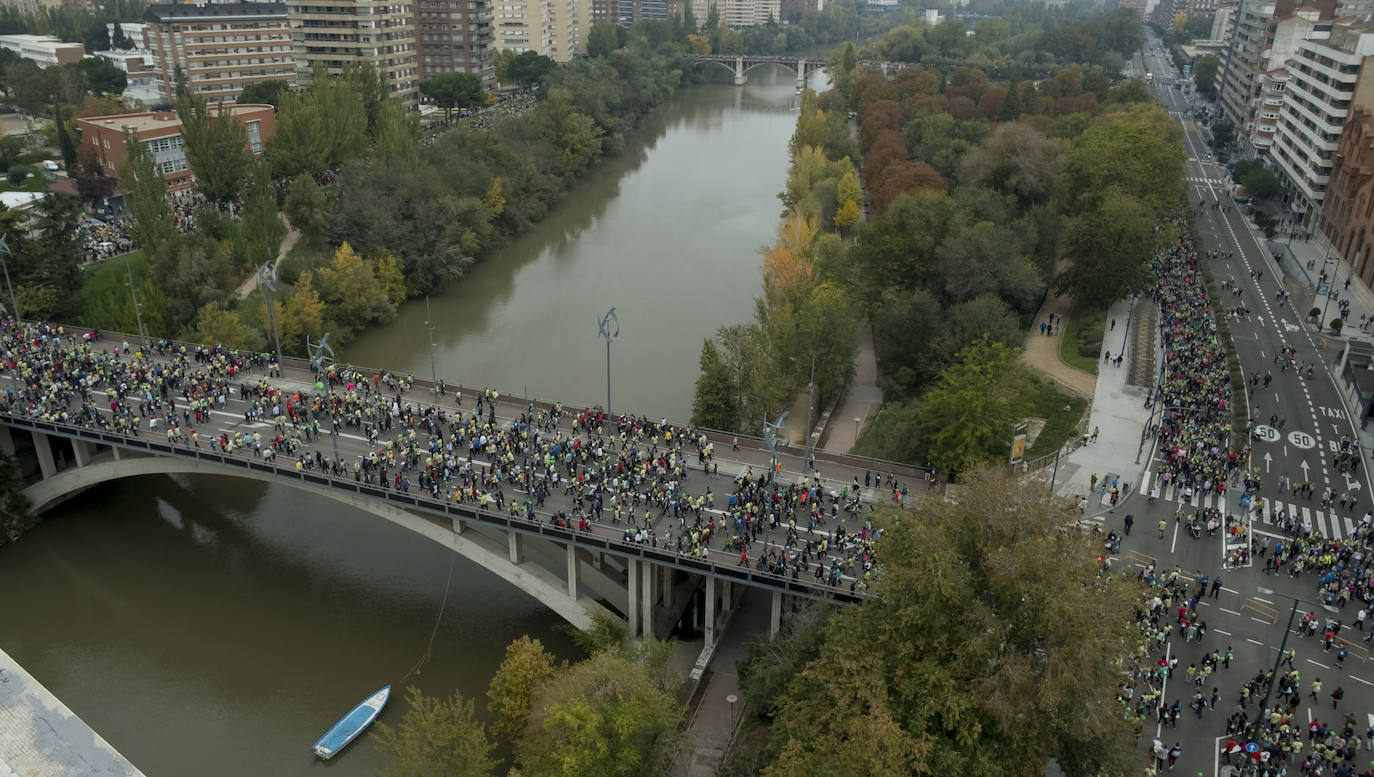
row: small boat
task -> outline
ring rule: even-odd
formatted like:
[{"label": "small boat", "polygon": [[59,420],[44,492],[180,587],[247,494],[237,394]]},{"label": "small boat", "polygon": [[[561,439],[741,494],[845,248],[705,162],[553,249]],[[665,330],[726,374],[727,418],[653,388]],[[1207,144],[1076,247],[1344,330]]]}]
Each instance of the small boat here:
[{"label": "small boat", "polygon": [[377,717],[389,698],[391,687],[386,686],[373,694],[355,707],[326,732],[312,747],[313,752],[322,759],[328,759],[344,748],[368,727]]}]

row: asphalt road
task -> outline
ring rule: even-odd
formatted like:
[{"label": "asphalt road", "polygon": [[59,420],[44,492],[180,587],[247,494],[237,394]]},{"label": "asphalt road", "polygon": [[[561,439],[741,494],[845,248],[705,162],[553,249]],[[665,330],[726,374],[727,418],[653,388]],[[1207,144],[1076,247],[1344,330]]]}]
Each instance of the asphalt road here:
[{"label": "asphalt road", "polygon": [[[1258,495],[1266,504],[1265,518],[1252,522],[1254,536],[1276,542],[1286,535],[1267,519],[1281,506],[1332,538],[1348,538],[1358,522],[1372,507],[1368,475],[1363,467],[1349,478],[1331,468],[1331,452],[1357,434],[1328,369],[1322,365],[1322,338],[1295,315],[1311,307],[1309,300],[1296,298],[1281,308],[1278,304],[1279,280],[1264,248],[1245,225],[1242,207],[1231,203],[1226,168],[1208,159],[1205,137],[1193,119],[1195,94],[1186,95],[1175,85],[1180,76],[1152,37],[1143,56],[1129,66],[1133,75],[1151,71],[1158,100],[1185,129],[1187,195],[1197,219],[1196,249],[1224,253],[1209,265],[1219,283],[1232,278],[1241,291],[1238,297],[1222,291],[1224,306],[1250,308],[1249,316],[1232,319],[1231,326],[1244,373],[1273,374],[1270,388],[1257,387],[1249,400],[1254,426],[1252,463],[1264,480]],[[1216,496],[1186,498],[1174,488],[1161,488],[1157,501],[1147,499],[1152,486],[1158,486],[1157,461],[1152,461],[1136,492],[1103,518],[1106,529],[1121,531],[1125,515],[1134,514],[1135,526],[1113,563],[1131,565],[1156,562],[1161,570],[1179,568],[1187,578],[1201,575],[1224,580],[1220,597],[1200,601],[1199,616],[1210,628],[1201,644],[1171,637],[1167,652],[1180,658],[1180,668],[1199,661],[1205,652],[1233,650],[1233,667],[1214,674],[1203,694],[1217,686],[1223,701],[1199,718],[1187,707],[1193,690],[1181,671],[1165,685],[1164,700],[1182,700],[1183,716],[1176,728],[1161,729],[1156,719],[1147,720],[1141,739],[1142,767],[1151,760],[1145,753],[1155,735],[1167,745],[1179,742],[1183,752],[1174,772],[1208,777],[1223,774],[1216,756],[1225,740],[1225,721],[1237,703],[1241,683],[1273,666],[1295,598],[1316,599],[1317,579],[1309,573],[1299,578],[1263,574],[1262,564],[1225,569],[1222,532],[1193,539],[1174,518],[1181,504],[1188,511],[1214,506],[1227,514],[1243,514],[1235,493],[1229,505]],[[1344,667],[1339,670],[1319,640],[1291,637],[1287,646],[1295,651],[1304,689],[1319,676],[1326,691],[1342,686],[1346,694],[1338,712],[1327,697],[1298,709],[1300,724],[1314,718],[1338,725],[1346,712],[1354,713],[1361,734],[1374,720],[1374,663],[1369,662],[1369,643],[1356,639]],[[1311,380],[1291,369],[1281,372],[1272,359],[1285,344],[1297,350],[1296,360],[1316,364]],[[1281,475],[1312,483],[1318,494],[1313,500],[1297,499],[1277,485]],[[1359,608],[1353,600],[1340,614],[1326,613],[1315,602],[1299,602],[1299,610],[1352,623]],[[1355,497],[1352,507],[1322,509],[1320,493],[1326,488]],[[1357,766],[1367,769],[1374,754],[1362,751]],[[1167,522],[1163,539],[1155,527],[1161,518]],[[1282,429],[1270,423],[1271,415],[1284,419]]]}]

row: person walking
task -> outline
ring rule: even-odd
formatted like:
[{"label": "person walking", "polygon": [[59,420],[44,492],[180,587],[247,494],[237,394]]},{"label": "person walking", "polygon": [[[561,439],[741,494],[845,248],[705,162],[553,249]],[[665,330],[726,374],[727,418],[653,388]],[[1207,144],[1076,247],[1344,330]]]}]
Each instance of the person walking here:
[{"label": "person walking", "polygon": [[1318,695],[1322,688],[1321,680],[1319,677],[1314,679],[1311,685],[1310,696],[1315,703],[1318,699]]},{"label": "person walking", "polygon": [[1165,533],[1167,526],[1167,520],[1161,519],[1158,524],[1159,539],[1164,539]]},{"label": "person walking", "polygon": [[1181,754],[1181,744],[1177,742],[1169,750],[1167,755],[1168,769],[1173,770],[1176,763]]}]

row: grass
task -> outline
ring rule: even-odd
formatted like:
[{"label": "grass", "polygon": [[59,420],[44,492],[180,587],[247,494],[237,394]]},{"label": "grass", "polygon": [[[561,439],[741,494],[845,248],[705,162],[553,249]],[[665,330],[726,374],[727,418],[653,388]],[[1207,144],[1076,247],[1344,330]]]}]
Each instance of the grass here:
[{"label": "grass", "polygon": [[1063,392],[1053,381],[1033,374],[1022,386],[1023,397],[1029,402],[1028,416],[1044,418],[1047,422],[1034,442],[1027,450],[1026,458],[1031,459],[1051,453],[1079,434],[1078,427],[1087,409],[1087,399]]},{"label": "grass", "polygon": [[34,173],[18,184],[13,184],[7,176],[0,176],[0,192],[21,192],[40,193],[46,191],[49,181],[41,173]]},{"label": "grass", "polygon": [[1106,311],[1084,310],[1073,310],[1070,316],[1060,344],[1060,356],[1065,363],[1094,375],[1098,374],[1098,368],[1100,361],[1102,336],[1106,321]]}]

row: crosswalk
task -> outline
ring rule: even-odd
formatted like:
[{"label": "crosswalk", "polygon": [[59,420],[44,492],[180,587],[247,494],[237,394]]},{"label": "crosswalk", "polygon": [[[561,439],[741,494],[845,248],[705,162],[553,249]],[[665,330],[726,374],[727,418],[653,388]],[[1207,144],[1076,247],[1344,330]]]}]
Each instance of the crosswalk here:
[{"label": "crosswalk", "polygon": [[1191,176],[1184,179],[1188,182],[1194,184],[1210,186],[1222,186],[1225,182],[1221,179],[1202,177]]},{"label": "crosswalk", "polygon": [[[1319,531],[1327,538],[1340,539],[1354,535],[1355,523],[1352,517],[1339,515],[1333,511],[1321,508],[1319,502],[1293,502],[1260,497],[1260,504],[1263,508],[1263,520],[1257,523],[1279,526],[1277,518],[1281,510],[1286,516],[1297,519],[1300,526],[1311,526],[1313,532]],[[1158,488],[1158,499],[1168,502],[1203,509],[1214,508],[1224,513],[1238,514],[1242,507],[1239,503],[1239,492],[1232,493],[1229,505],[1226,494],[1219,494],[1212,490],[1205,493],[1196,488],[1191,495],[1183,488],[1171,482],[1165,483],[1153,472],[1147,470],[1143,475],[1139,491],[1148,495],[1152,488]],[[1253,510],[1253,504],[1244,509]]]}]

